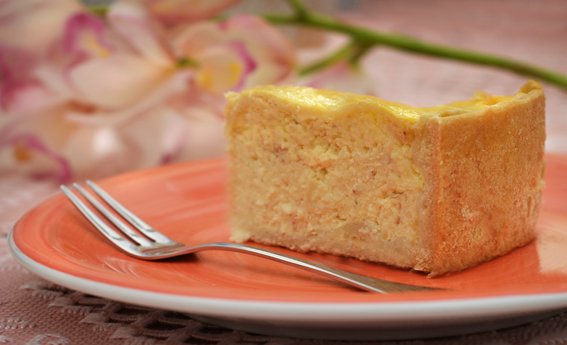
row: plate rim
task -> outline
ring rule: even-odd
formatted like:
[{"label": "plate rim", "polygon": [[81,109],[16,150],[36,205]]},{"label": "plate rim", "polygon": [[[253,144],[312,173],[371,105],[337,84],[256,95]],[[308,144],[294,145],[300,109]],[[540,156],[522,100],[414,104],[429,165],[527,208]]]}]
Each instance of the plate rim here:
[{"label": "plate rim", "polygon": [[69,288],[104,298],[136,305],[211,317],[237,317],[249,320],[282,321],[298,323],[311,321],[348,323],[359,322],[393,322],[426,321],[433,322],[446,321],[460,322],[484,317],[501,318],[567,309],[567,292],[560,292],[504,295],[489,297],[478,297],[441,300],[409,301],[320,302],[268,301],[261,300],[218,298],[173,294],[121,286],[80,277],[54,269],[34,260],[28,256],[17,246],[13,235],[17,228],[13,226],[8,237],[8,246],[14,258],[30,271],[45,279]]}]

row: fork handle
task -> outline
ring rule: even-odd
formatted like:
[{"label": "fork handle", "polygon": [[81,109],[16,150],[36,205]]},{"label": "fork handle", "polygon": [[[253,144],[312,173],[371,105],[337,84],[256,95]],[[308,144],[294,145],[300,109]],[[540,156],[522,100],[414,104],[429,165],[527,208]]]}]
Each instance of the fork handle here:
[{"label": "fork handle", "polygon": [[376,292],[386,294],[396,292],[416,291],[439,290],[438,288],[411,285],[379,279],[357,274],[330,267],[326,265],[286,255],[269,250],[243,244],[224,242],[217,242],[189,247],[186,254],[207,250],[217,250],[230,251],[248,254],[272,260],[293,266],[312,272],[318,273],[327,277],[367,291]]}]

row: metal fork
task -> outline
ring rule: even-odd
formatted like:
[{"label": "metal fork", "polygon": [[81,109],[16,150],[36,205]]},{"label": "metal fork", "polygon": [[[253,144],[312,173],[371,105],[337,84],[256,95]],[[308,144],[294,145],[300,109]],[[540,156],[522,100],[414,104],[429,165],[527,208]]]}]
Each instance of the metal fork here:
[{"label": "metal fork", "polygon": [[[61,185],[61,190],[88,221],[103,235],[121,250],[136,258],[144,260],[157,260],[195,253],[206,250],[218,250],[231,251],[258,256],[293,266],[322,275],[360,289],[383,294],[397,292],[428,290],[439,290],[435,288],[398,283],[361,275],[330,267],[326,265],[289,256],[272,251],[243,244],[224,242],[209,243],[192,246],[177,242],[171,239],[147,224],[117,201],[100,187],[91,181],[85,181],[97,197],[75,182],[71,188]],[[73,192],[72,187],[107,219],[106,221],[95,213],[78,195]],[[111,208],[123,218],[122,220],[107,208]],[[106,203],[105,207],[98,198]],[[112,223],[114,227],[110,226],[107,222]],[[125,224],[125,219],[130,225]]]}]

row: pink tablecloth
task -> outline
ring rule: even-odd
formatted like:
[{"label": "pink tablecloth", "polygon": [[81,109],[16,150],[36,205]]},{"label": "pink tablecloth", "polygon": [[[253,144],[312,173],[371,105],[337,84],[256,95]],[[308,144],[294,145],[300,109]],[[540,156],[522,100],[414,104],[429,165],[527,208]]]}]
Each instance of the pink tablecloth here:
[{"label": "pink tablecloth", "polygon": [[[334,342],[290,339],[255,335],[201,323],[184,314],[137,307],[90,296],[49,283],[26,271],[8,253],[6,236],[13,223],[28,209],[55,191],[57,187],[47,182],[31,181],[19,176],[0,176],[0,344],[251,344],[330,344]],[[503,0],[499,1],[485,0],[462,2],[443,0],[422,1],[421,0],[360,2],[359,11],[351,15],[361,22],[384,30],[402,32],[433,41],[519,57],[567,73],[567,3],[562,0],[523,1]],[[376,93],[385,98],[422,105],[466,98],[475,90],[480,88],[495,92],[510,93],[517,89],[525,78],[494,70],[410,55],[385,49],[377,49],[364,64],[376,81]],[[452,338],[421,341],[395,342],[390,344],[567,344],[567,311],[541,321],[510,329]],[[547,150],[567,153],[567,93],[548,86],[548,135]],[[343,5],[349,2],[337,1]]]}]

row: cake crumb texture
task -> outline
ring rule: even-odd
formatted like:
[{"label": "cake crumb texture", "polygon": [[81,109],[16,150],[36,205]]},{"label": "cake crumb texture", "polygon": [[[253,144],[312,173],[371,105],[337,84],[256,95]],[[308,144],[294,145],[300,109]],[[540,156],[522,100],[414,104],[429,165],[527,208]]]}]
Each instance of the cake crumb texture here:
[{"label": "cake crumb texture", "polygon": [[304,252],[310,251],[340,255],[422,271],[435,275],[461,270],[505,253],[532,240],[541,197],[545,132],[543,91],[537,82],[528,82],[515,96],[494,96],[478,93],[473,99],[435,107],[417,108],[383,100],[376,97],[299,87],[265,86],[227,95],[227,135],[229,139],[232,240],[239,242],[250,241],[281,246]]}]

